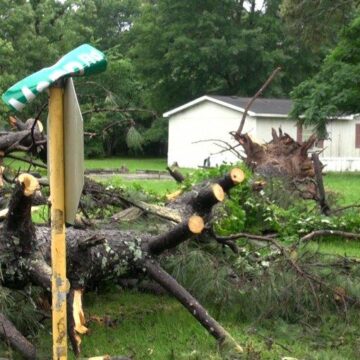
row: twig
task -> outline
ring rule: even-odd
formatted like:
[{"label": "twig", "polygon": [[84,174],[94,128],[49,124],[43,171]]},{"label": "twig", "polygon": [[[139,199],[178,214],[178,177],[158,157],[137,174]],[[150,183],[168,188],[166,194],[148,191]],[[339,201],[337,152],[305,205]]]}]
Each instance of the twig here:
[{"label": "twig", "polygon": [[[307,281],[311,281],[321,286],[330,290],[340,298],[354,304],[359,305],[360,303],[358,299],[345,295],[339,290],[329,285],[317,276],[309,273],[302,269],[296,261],[291,257],[291,252],[297,247],[293,245],[289,248],[282,245],[276,240],[268,237],[244,233],[238,233],[225,237],[220,237],[218,238],[227,240],[234,239],[241,237],[246,237],[250,239],[253,239],[270,242],[281,252],[287,261],[300,276],[304,277]],[[348,233],[340,231],[335,232],[331,230],[324,230],[320,231],[315,231],[301,238],[299,242],[301,241],[308,241],[316,236],[320,236],[329,234],[334,235],[345,235],[349,238],[360,238],[360,234]],[[313,292],[316,290],[313,288],[313,284],[309,282]],[[316,296],[315,298],[317,302],[318,301]]]},{"label": "twig", "polygon": [[225,149],[225,148],[222,150],[218,152],[210,154],[212,155],[216,155],[221,154],[228,151],[232,151],[232,150],[236,149],[236,148],[241,146],[241,144],[237,144],[235,145],[230,147]]},{"label": "twig", "polygon": [[218,243],[228,246],[235,254],[237,254],[239,253],[239,249],[237,245],[233,240],[234,239],[224,239],[224,237],[217,236],[215,233],[213,228],[210,228],[209,230],[211,234],[215,239]]},{"label": "twig", "polygon": [[263,92],[272,81],[280,70],[281,70],[281,67],[277,67],[272,73],[266,81],[258,91],[253,97],[247,104],[244,111],[238,130],[236,132],[234,137],[237,138],[241,135],[245,122],[247,114],[249,110],[254,102]]},{"label": "twig", "polygon": [[300,238],[297,244],[296,245],[307,242],[315,238],[321,237],[324,236],[339,236],[348,239],[360,239],[360,234],[348,232],[346,232],[338,230],[316,230]]},{"label": "twig", "polygon": [[331,211],[332,214],[334,214],[338,212],[344,211],[351,208],[360,208],[360,204],[354,204],[350,205],[340,208],[332,210]]},{"label": "twig", "polygon": [[278,342],[273,339],[273,338],[261,335],[262,334],[257,333],[257,337],[258,336],[264,339],[268,342],[270,342],[282,348],[286,351],[290,353],[292,353],[292,350]]},{"label": "twig", "polygon": [[241,233],[232,234],[228,236],[218,236],[216,235],[217,240],[224,241],[230,240],[234,240],[240,238],[245,238],[262,241],[271,242],[271,244],[274,240],[274,238],[269,236],[256,235],[254,234],[239,232]]},{"label": "twig", "polygon": [[31,165],[45,169],[47,169],[47,166],[37,162],[32,161],[34,160],[30,160],[14,155],[7,154],[6,157],[9,158],[16,160],[23,161],[23,162],[31,164]]},{"label": "twig", "polygon": [[48,105],[48,101],[46,101],[41,107],[37,114],[36,113],[35,120],[40,120],[40,116],[45,109]]},{"label": "twig", "polygon": [[[205,142],[218,142],[223,143],[230,148],[229,149],[229,150],[234,150],[235,154],[236,153],[239,158],[241,157],[241,154],[234,149],[234,146],[232,146],[227,142],[223,140],[219,139],[203,139],[205,140],[200,140],[192,142],[192,144],[195,144]],[[213,155],[215,154],[210,154]]]}]

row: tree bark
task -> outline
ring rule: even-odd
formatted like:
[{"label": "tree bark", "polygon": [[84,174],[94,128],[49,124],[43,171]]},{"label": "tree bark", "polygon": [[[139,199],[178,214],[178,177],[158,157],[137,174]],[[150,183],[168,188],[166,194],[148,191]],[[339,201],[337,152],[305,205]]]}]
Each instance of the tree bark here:
[{"label": "tree bark", "polygon": [[312,156],[313,163],[314,165],[315,177],[317,188],[317,200],[319,204],[321,212],[325,215],[329,216],[331,212],[331,210],[328,203],[326,199],[326,195],[323,180],[322,169],[323,167],[319,159],[319,155],[317,153],[313,153]]},{"label": "tree bark", "polygon": [[36,359],[36,350],[34,346],[19,332],[11,321],[2,313],[0,313],[0,334],[5,340],[10,345],[18,350],[22,355],[26,359],[32,360]]},{"label": "tree bark", "polygon": [[179,170],[180,169],[174,168],[176,167],[172,168],[168,167],[165,169],[167,169],[169,173],[174,179],[177,183],[182,183],[185,179],[184,174],[183,176]]},{"label": "tree bark", "polygon": [[207,311],[200,305],[196,299],[159,265],[156,261],[150,260],[145,260],[143,264],[148,274],[158,283],[177,299],[181,302],[184,307],[193,315],[210,334],[216,338],[221,346],[225,343],[228,344],[229,342],[233,343],[235,351],[239,353],[243,353],[243,349],[219,323],[209,315]]}]

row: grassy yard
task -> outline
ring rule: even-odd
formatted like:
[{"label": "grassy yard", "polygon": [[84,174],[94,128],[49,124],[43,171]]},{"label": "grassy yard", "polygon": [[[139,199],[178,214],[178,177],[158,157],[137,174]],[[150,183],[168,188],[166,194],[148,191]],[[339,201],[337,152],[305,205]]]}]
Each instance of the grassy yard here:
[{"label": "grassy yard", "polygon": [[345,205],[360,203],[360,173],[356,172],[357,173],[327,173],[324,177],[324,181],[325,185],[328,190],[337,192],[340,196],[340,202]]},{"label": "grassy yard", "polygon": [[166,159],[162,158],[133,158],[115,157],[117,158],[97,159],[89,159],[85,160],[85,165],[86,169],[119,169],[123,166],[129,169],[130,172],[136,172],[136,170],[149,170],[166,171]]},{"label": "grassy yard", "polygon": [[[113,290],[104,294],[91,293],[86,295],[85,307],[91,333],[83,338],[83,351],[82,356],[87,357],[109,354],[114,355],[126,355],[137,360],[145,360],[149,359],[158,360],[218,360],[222,359],[217,349],[216,342],[192,317],[176,300],[167,296],[157,296],[129,291]],[[219,319],[224,326],[245,348],[253,353],[248,359],[260,359],[256,356],[256,352],[261,352],[261,359],[267,360],[280,359],[285,356],[291,356],[300,359],[314,360],[347,359],[358,359],[360,354],[360,347],[355,346],[357,339],[353,339],[354,343],[346,341],[342,343],[339,339],[339,331],[345,338],[348,330],[345,318],[340,325],[336,314],[326,319],[328,323],[324,322],[317,325],[317,334],[323,338],[323,343],[314,342],[311,329],[279,320],[271,321],[264,321],[262,325],[254,323],[244,323],[241,319],[231,318],[223,318]],[[38,339],[38,344],[41,351],[38,359],[48,359],[51,352],[51,338],[47,328],[42,330]],[[68,359],[75,359],[71,352]],[[329,326],[335,331],[329,332]],[[359,315],[353,314],[357,319]]]},{"label": "grassy yard", "polygon": [[[176,300],[167,296],[157,296],[112,288],[107,292],[87,293],[85,297],[85,311],[91,333],[83,338],[83,351],[82,356],[87,357],[107,354],[116,355],[127,355],[136,360],[152,359],[157,360],[221,360],[215,340],[208,334]],[[287,323],[279,319],[246,322],[230,313],[222,315],[221,322],[240,343],[254,354],[248,359],[258,359],[255,352],[261,352],[261,359],[275,360],[287,356],[307,360],[321,360],[360,359],[360,339],[356,327],[360,320],[358,313],[349,312],[347,318],[341,318],[335,313],[313,323]],[[330,173],[325,176],[326,188],[342,194],[341,205],[360,203],[360,174],[338,174]],[[126,165],[131,172],[141,169],[164,170],[166,163],[164,159],[123,159],[118,158],[106,160],[86,160],[86,168],[116,168]],[[360,258],[360,243],[335,239],[330,241],[312,242],[308,245],[309,249],[334,254],[352,256]],[[131,183],[133,188],[143,187],[147,190],[163,195],[175,190],[177,186],[173,180],[155,180],[127,181],[117,176],[107,181],[114,186]],[[51,347],[50,323],[48,321],[36,339],[40,351],[38,359],[50,359]],[[0,347],[0,356],[16,359],[21,359],[8,350]],[[70,351],[69,359],[75,359]]]}]

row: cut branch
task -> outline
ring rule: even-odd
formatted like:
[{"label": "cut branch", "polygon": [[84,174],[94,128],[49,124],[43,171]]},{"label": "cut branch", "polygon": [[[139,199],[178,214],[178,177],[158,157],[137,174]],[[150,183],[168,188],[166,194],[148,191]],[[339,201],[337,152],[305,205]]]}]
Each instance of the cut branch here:
[{"label": "cut branch", "polygon": [[15,349],[20,352],[25,359],[34,360],[36,359],[36,350],[34,346],[19,332],[11,321],[2,313],[0,313],[0,335]]},{"label": "cut branch", "polygon": [[300,238],[299,243],[305,243],[312,240],[316,238],[327,236],[338,237],[355,240],[360,239],[360,234],[335,230],[316,230]]},{"label": "cut branch", "polygon": [[238,168],[234,168],[226,175],[221,179],[218,182],[218,183],[226,193],[233,187],[243,182],[245,178],[245,174],[242,170]]},{"label": "cut branch", "polygon": [[177,183],[182,183],[185,179],[185,178],[177,168],[171,168],[168,166],[166,168],[171,176],[172,176]]},{"label": "cut branch", "polygon": [[170,249],[177,246],[182,242],[187,239],[191,236],[196,234],[200,234],[204,228],[204,222],[202,218],[195,215],[190,217],[187,221],[178,225],[171,230],[167,233],[159,236],[154,239],[150,240],[148,247],[149,252],[153,254],[159,254],[166,250]]},{"label": "cut branch", "polygon": [[182,303],[185,308],[192,314],[213,337],[219,342],[220,346],[230,346],[237,353],[243,353],[242,347],[236,343],[236,342],[226,330],[213,318],[207,312],[198,302],[195,298],[161,267],[158,263],[153,260],[146,260],[143,264],[148,274],[158,283],[178,300]]}]

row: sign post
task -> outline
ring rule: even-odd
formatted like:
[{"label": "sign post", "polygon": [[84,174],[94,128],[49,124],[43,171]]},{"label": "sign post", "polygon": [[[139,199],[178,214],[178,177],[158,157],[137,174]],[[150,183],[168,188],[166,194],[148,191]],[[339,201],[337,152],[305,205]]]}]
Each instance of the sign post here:
[{"label": "sign post", "polygon": [[66,260],[65,214],[65,184],[64,161],[64,134],[63,87],[62,85],[63,81],[59,80],[58,83],[50,87],[49,110],[49,124],[48,135],[51,140],[49,150],[50,169],[49,173],[50,181],[51,211],[51,247],[52,269],[52,324],[53,346],[53,359],[60,360],[67,359],[67,303],[66,299],[67,295]]},{"label": "sign post", "polygon": [[[49,115],[48,138],[50,191],[51,207],[51,239],[52,283],[52,322],[53,344],[53,360],[67,360],[67,296],[69,285],[66,275],[66,245],[65,222],[73,223],[83,184],[83,174],[77,174],[78,179],[74,177],[79,168],[79,164],[83,161],[74,153],[82,151],[83,147],[78,144],[83,142],[82,125],[81,115],[72,81],[68,77],[86,75],[106,70],[107,62],[104,54],[89,45],[84,44],[62,57],[57,63],[50,67],[41,70],[16,83],[3,94],[2,99],[10,108],[16,111],[20,111],[42,91],[49,88]],[[66,88],[65,104],[70,104],[64,110],[64,88]],[[64,149],[64,144],[71,148]],[[63,119],[65,114],[68,119]],[[69,156],[65,156],[65,150]]]}]

